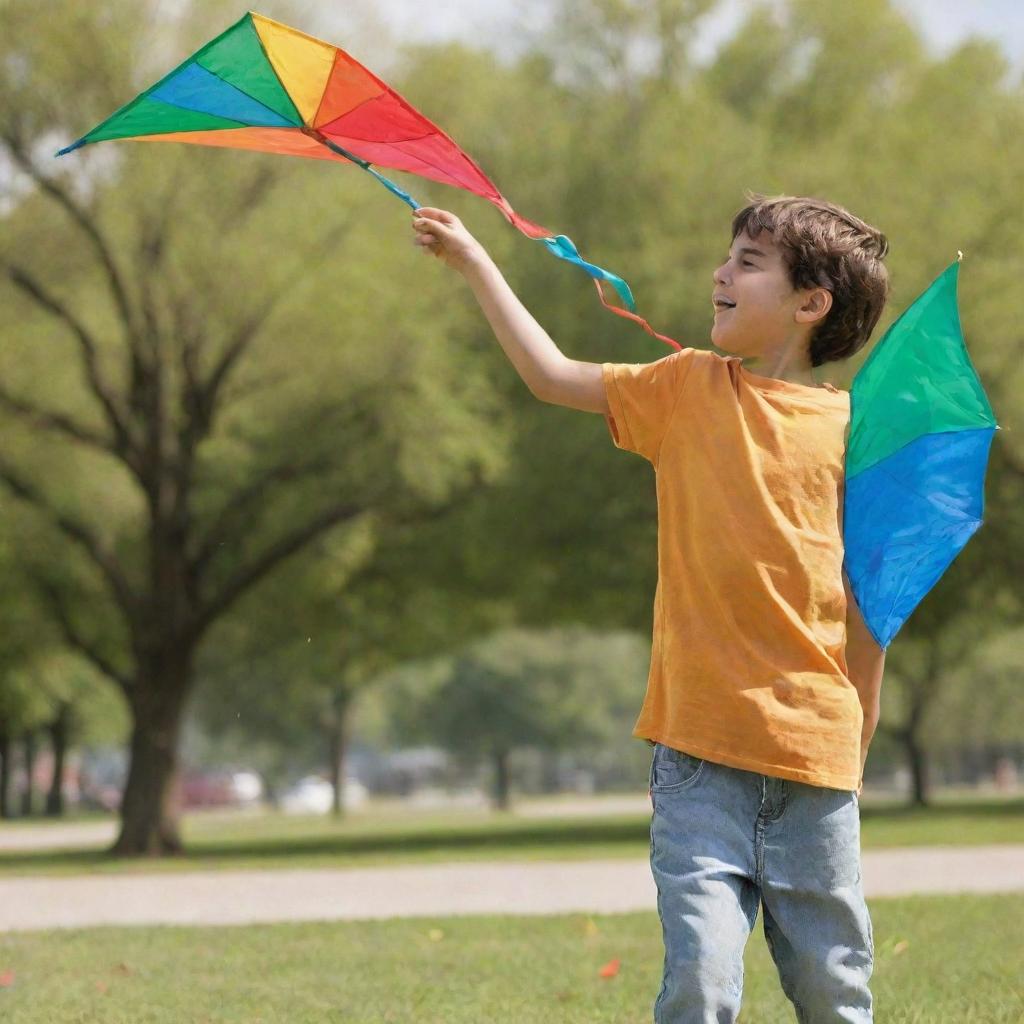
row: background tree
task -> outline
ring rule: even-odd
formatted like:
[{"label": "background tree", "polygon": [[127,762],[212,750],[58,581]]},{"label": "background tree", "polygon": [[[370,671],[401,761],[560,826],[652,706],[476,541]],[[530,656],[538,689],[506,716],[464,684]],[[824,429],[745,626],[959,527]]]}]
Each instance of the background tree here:
[{"label": "background tree", "polygon": [[[443,388],[443,369],[451,365],[444,317],[433,317],[430,338],[416,338],[414,300],[383,340],[366,347],[358,315],[374,288],[369,279],[350,296],[325,295],[330,275],[326,255],[344,243],[361,245],[357,232],[346,232],[351,212],[294,224],[294,194],[328,210],[342,180],[304,162],[223,160],[220,153],[141,147],[111,173],[92,172],[90,196],[79,196],[69,166],[43,171],[37,158],[38,143],[63,128],[70,137],[110,112],[109,90],[126,97],[136,91],[120,54],[140,51],[139,20],[129,16],[116,33],[101,33],[102,17],[89,26],[94,48],[71,68],[52,66],[61,19],[28,3],[15,3],[4,36],[2,146],[36,191],[10,214],[8,240],[0,257],[21,336],[58,327],[77,350],[81,386],[71,411],[54,409],[27,365],[4,384],[3,409],[32,435],[75,446],[109,488],[106,515],[99,521],[83,493],[60,494],[14,457],[0,459],[0,479],[13,495],[51,521],[63,544],[55,556],[84,555],[115,641],[102,650],[76,618],[75,602],[60,574],[36,565],[33,575],[67,641],[119,684],[133,713],[131,757],[115,854],[156,854],[181,850],[175,812],[170,802],[182,715],[193,685],[196,651],[214,623],[290,556],[324,533],[375,510],[385,525],[418,521],[477,485],[495,465],[493,442],[482,415],[492,404],[468,362]],[[210,9],[181,11],[196,44],[210,34]],[[36,243],[49,226],[66,234],[54,260]],[[260,359],[258,349],[272,332],[293,339]],[[323,329],[329,323],[345,325],[328,355]],[[387,321],[386,300],[372,310],[375,327]],[[72,78],[80,85],[71,103],[66,92]],[[312,322],[307,310],[314,295],[319,306]],[[414,425],[431,422],[430,440]]]},{"label": "background tree", "polygon": [[[328,535],[282,569],[273,586],[256,590],[218,631],[201,658],[197,717],[206,733],[239,747],[243,738],[287,750],[306,750],[312,764],[327,765],[334,789],[333,814],[341,815],[344,768],[355,706],[398,663],[447,651],[453,642],[482,633],[508,612],[461,590],[456,579],[433,580],[425,569],[426,526],[394,528],[379,538],[372,518],[365,518],[361,544]],[[448,551],[459,542],[450,529],[442,537]],[[285,764],[273,765],[280,782],[287,773]]]},{"label": "background tree", "polygon": [[451,751],[462,765],[491,764],[494,806],[505,811],[510,806],[511,788],[510,758],[515,750],[527,747],[548,752],[580,750],[609,741],[622,727],[621,709],[624,686],[634,687],[640,669],[646,670],[647,650],[634,633],[599,634],[579,626],[542,630],[511,627],[477,640],[450,656],[408,666],[391,678],[389,695],[390,713],[396,731],[407,741],[429,742]]}]

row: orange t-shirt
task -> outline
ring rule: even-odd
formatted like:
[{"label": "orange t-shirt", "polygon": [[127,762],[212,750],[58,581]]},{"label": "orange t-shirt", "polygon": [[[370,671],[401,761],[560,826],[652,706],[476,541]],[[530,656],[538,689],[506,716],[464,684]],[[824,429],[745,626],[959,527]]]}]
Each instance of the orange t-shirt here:
[{"label": "orange t-shirt", "polygon": [[648,364],[602,363],[603,380],[611,412],[607,419],[616,446],[645,456],[655,467],[658,511],[658,582],[655,595],[652,655],[645,700],[632,734],[723,765],[829,788],[853,790],[859,786],[862,708],[846,664],[846,598],[843,583],[842,500],[850,393],[766,378],[743,369],[740,359],[690,347]]}]

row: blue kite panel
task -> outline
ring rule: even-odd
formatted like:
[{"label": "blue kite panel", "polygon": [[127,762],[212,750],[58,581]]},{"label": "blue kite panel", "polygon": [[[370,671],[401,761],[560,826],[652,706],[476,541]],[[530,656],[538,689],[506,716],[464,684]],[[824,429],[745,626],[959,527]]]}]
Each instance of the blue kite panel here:
[{"label": "blue kite panel", "polygon": [[983,481],[994,428],[936,433],[920,437],[887,458],[845,481],[844,517],[845,567],[857,604],[872,635],[884,650],[920,601],[926,595],[981,524],[984,503]]},{"label": "blue kite panel", "polygon": [[154,90],[149,95],[177,107],[230,119],[255,127],[296,127],[292,123],[240,90],[193,62]]}]

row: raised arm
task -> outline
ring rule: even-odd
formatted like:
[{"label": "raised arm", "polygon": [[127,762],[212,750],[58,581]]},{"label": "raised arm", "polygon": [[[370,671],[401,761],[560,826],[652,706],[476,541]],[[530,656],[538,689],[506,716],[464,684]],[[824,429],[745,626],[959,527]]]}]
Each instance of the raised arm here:
[{"label": "raised arm", "polygon": [[414,242],[462,274],[470,286],[504,351],[533,395],[543,401],[585,411],[604,414],[609,412],[602,376],[601,364],[568,359],[516,296],[487,252],[469,233],[454,214],[436,208],[421,208],[414,213],[413,225],[416,235]]}]

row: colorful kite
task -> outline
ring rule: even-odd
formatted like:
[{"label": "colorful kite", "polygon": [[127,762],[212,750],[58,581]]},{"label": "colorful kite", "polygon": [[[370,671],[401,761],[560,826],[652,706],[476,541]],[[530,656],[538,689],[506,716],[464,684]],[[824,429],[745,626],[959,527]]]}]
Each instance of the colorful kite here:
[{"label": "colorful kite", "polygon": [[[356,163],[414,209],[420,204],[370,165],[378,164],[467,190],[488,199],[524,234],[543,243],[555,255],[584,269],[594,280],[602,304],[612,312],[637,322],[650,334],[679,350],[679,343],[654,331],[635,311],[634,297],[624,279],[582,259],[572,241],[521,217],[478,166],[453,140],[396,92],[340,48],[250,11],[239,21],[75,143],[59,152],[58,157],[93,142],[116,139],[189,143]],[[610,305],[605,299],[603,281],[611,284],[627,308]]]},{"label": "colorful kite", "polygon": [[846,465],[844,508],[845,567],[856,601],[875,640],[886,650],[899,629],[983,522],[984,479],[993,432],[998,428],[992,409],[966,350],[957,305],[958,257],[890,327],[854,378],[851,390],[851,420]]},{"label": "colorful kite", "polygon": [[[853,381],[844,509],[845,566],[856,600],[875,639],[884,649],[982,522],[984,473],[996,420],[967,354],[956,308],[956,262],[892,325]],[[452,139],[344,50],[251,12],[59,155],[102,140],[128,139],[239,148],[358,164],[415,210],[420,204],[373,168],[374,163],[467,190],[490,200],[517,229],[591,274],[604,307],[641,325],[648,333],[678,350],[682,347],[638,316],[629,286],[619,277],[583,260],[571,240],[520,217],[480,168]],[[607,303],[602,283],[611,283],[627,309]]]}]

